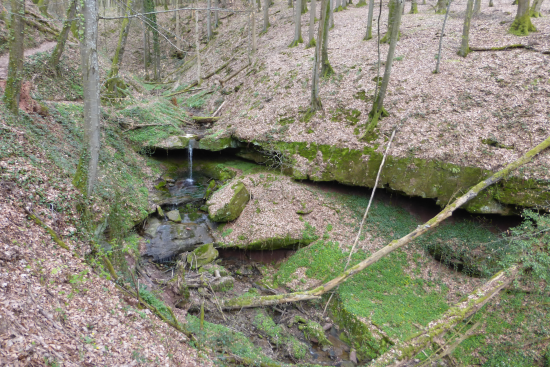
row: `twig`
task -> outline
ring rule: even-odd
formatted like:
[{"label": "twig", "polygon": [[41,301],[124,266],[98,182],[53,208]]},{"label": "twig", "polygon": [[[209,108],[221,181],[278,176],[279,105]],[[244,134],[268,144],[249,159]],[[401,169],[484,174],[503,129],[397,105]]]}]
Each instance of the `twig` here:
[{"label": "twig", "polygon": [[214,113],[212,116],[213,117],[215,117],[224,105],[226,102],[225,100],[218,108]]}]

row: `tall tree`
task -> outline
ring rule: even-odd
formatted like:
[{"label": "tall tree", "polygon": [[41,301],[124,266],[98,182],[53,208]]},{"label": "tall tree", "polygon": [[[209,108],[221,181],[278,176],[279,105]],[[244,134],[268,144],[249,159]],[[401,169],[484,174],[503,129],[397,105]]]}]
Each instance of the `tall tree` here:
[{"label": "tall tree", "polygon": [[263,7],[263,32],[266,33],[269,26],[270,26],[269,21],[269,6],[270,0],[264,0]]},{"label": "tall tree", "polygon": [[[175,13],[176,23],[175,35],[176,34],[176,55],[179,59],[183,58],[183,52],[181,51],[182,47],[182,41],[181,22],[180,11],[176,9]],[[181,0],[176,0],[175,4],[175,8],[178,9],[181,7]]]},{"label": "tall tree", "polygon": [[24,50],[24,32],[25,0],[11,0],[11,11],[9,37],[9,51],[8,72],[5,90],[3,99],[8,109],[14,114],[18,114],[19,110],[19,105],[23,64]]},{"label": "tall tree", "polygon": [[463,27],[463,32],[461,46],[457,54],[463,57],[466,57],[470,51],[469,46],[469,33],[473,11],[473,4],[474,0],[468,0],[467,5]]},{"label": "tall tree", "polygon": [[50,66],[56,70],[67,40],[71,26],[72,20],[75,16],[76,10],[76,0],[71,0],[66,14],[66,18],[63,23],[63,27],[61,31],[58,36],[57,43],[53,51],[49,61]]},{"label": "tall tree", "polygon": [[534,0],[532,6],[530,10],[530,16],[536,18],[540,17],[542,16],[540,11],[541,7],[542,4],[544,0]]},{"label": "tall tree", "polygon": [[212,30],[211,11],[211,0],[207,0],[207,37],[208,41],[210,41],[212,37]]},{"label": "tall tree", "polygon": [[294,47],[303,42],[301,30],[301,10],[300,12],[302,2],[306,2],[306,0],[296,0],[296,5],[294,9],[294,17],[295,27],[294,38],[289,47]]},{"label": "tall tree", "polygon": [[536,32],[537,30],[531,22],[530,15],[529,0],[518,0],[518,8],[517,13],[515,19],[510,28],[510,33],[521,36],[522,35],[526,35],[532,32]]},{"label": "tall tree", "polygon": [[100,146],[100,119],[99,68],[97,50],[98,26],[98,5],[97,0],[81,0],[81,9],[84,20],[84,33],[81,42],[81,54],[82,72],[84,96],[84,139],[86,146],[80,161],[80,167],[81,171],[85,168],[87,172],[86,179],[86,189],[88,196],[92,194],[97,179],[98,173],[99,154]]},{"label": "tall tree", "polygon": [[374,7],[374,0],[369,0],[368,12],[367,25],[366,36],[365,34],[364,40],[368,40],[372,39],[372,26]]},{"label": "tall tree", "polygon": [[448,0],[438,0],[435,8],[436,14],[444,14],[446,9]]},{"label": "tall tree", "polygon": [[481,10],[482,1],[480,0],[475,0],[474,3],[474,7],[473,14],[476,15],[476,16],[480,14]]},{"label": "tall tree", "polygon": [[118,76],[124,53],[131,22],[131,18],[129,18],[133,4],[133,0],[127,0],[125,12],[125,16],[122,22],[117,47],[112,62],[111,68],[108,73],[106,82],[105,83],[106,89],[109,95],[116,98],[123,97],[127,94],[123,91],[126,89],[126,85],[122,79]]},{"label": "tall tree", "polygon": [[313,68],[312,83],[311,105],[310,106],[309,113],[312,114],[321,109],[322,109],[322,105],[321,101],[319,97],[319,65],[320,61],[321,45],[323,42],[324,37],[325,29],[328,25],[327,19],[329,15],[329,0],[321,0],[320,20],[319,22],[317,38],[318,40],[317,44],[315,48]]},{"label": "tall tree", "polygon": [[301,14],[306,14],[308,10],[307,7],[307,0],[302,0],[301,3],[302,4],[298,7],[301,9]]},{"label": "tall tree", "polygon": [[200,87],[201,81],[201,64],[200,51],[199,30],[199,19],[198,10],[195,10],[195,42],[196,46],[197,68],[197,85],[199,85]]},{"label": "tall tree", "polygon": [[147,26],[151,28],[153,37],[153,66],[154,80],[160,80],[160,47],[158,27],[155,11],[155,6],[153,0],[144,0],[146,14],[147,12],[146,19]]},{"label": "tall tree", "polygon": [[396,45],[397,45],[402,13],[404,6],[404,0],[394,0],[393,18],[390,19],[391,25],[391,33],[389,39],[389,47],[386,61],[384,74],[380,86],[378,93],[375,97],[372,109],[369,114],[370,119],[365,132],[361,137],[361,139],[368,138],[370,134],[376,127],[381,116],[387,116],[388,114],[383,105],[387,88],[389,83]]},{"label": "tall tree", "polygon": [[332,0],[329,0],[329,4],[327,4],[326,11],[322,20],[324,23],[323,30],[323,36],[321,44],[321,74],[324,78],[334,74],[334,71],[330,64],[328,56],[328,46],[329,28],[330,30],[329,24],[329,20],[331,20],[333,12],[331,8],[331,4],[333,4]]},{"label": "tall tree", "polygon": [[310,12],[309,29],[309,39],[306,48],[315,47],[316,43],[314,36],[314,28],[316,12],[316,0],[311,0]]},{"label": "tall tree", "polygon": [[[219,24],[219,11],[217,10],[215,10],[214,13],[214,22],[213,26],[215,29],[218,28]],[[219,7],[219,0],[214,0],[214,8],[218,9],[217,8]]]},{"label": "tall tree", "polygon": [[417,0],[412,0],[411,3],[411,7],[410,14],[417,14],[418,12],[418,5]]},{"label": "tall tree", "polygon": [[[380,43],[390,43],[391,36],[393,31],[393,26],[396,18],[395,16],[395,12],[399,10],[402,14],[402,8],[398,8],[397,1],[398,0],[390,0],[388,5],[389,9],[388,18],[388,28],[387,32],[384,36],[380,41]],[[400,34],[399,28],[397,32],[397,40],[399,40]],[[401,16],[400,18],[399,16],[399,22],[400,20]]]}]

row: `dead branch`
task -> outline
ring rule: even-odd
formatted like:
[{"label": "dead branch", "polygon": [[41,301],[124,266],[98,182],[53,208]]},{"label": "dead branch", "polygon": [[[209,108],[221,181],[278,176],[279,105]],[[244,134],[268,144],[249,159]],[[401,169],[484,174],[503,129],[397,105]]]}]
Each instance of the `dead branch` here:
[{"label": "dead branch", "polygon": [[246,307],[257,307],[320,298],[320,296],[338,286],[351,277],[379,260],[394,251],[404,246],[425,233],[439,225],[442,221],[451,216],[453,212],[469,201],[476,197],[481,191],[495,183],[504,179],[513,171],[524,164],[530,161],[541,152],[550,146],[550,136],[544,140],[544,141],[504,168],[471,188],[466,194],[460,197],[430,220],[423,225],[418,226],[414,231],[399,239],[395,240],[366,259],[345,271],[337,277],[326,283],[313,289],[307,291],[290,293],[271,296],[263,296],[244,299],[235,298],[222,301],[224,309],[238,309]]},{"label": "dead branch", "polygon": [[191,119],[198,123],[205,123],[214,122],[220,119],[222,117],[206,116],[191,116]]},{"label": "dead branch", "polygon": [[247,64],[240,69],[234,73],[226,79],[220,82],[222,86],[237,75],[242,71],[246,69],[246,68],[250,66],[250,64]]},{"label": "dead branch", "polygon": [[438,320],[430,323],[430,327],[425,330],[420,332],[405,342],[401,343],[384,354],[375,361],[371,366],[385,366],[390,365],[393,367],[405,366],[408,361],[421,351],[436,337],[446,332],[451,329],[464,319],[478,310],[482,307],[491,299],[500,293],[500,291],[514,279],[519,271],[519,266],[514,266],[499,272],[486,283],[469,294],[466,300],[452,307]]}]

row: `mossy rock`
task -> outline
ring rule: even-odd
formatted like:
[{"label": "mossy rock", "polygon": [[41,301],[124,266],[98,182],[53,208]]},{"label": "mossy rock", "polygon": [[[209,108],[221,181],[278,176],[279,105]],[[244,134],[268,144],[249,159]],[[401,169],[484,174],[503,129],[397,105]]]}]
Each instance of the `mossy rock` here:
[{"label": "mossy rock", "polygon": [[198,137],[192,134],[187,134],[185,135],[174,135],[167,138],[159,142],[154,143],[149,145],[153,148],[158,148],[168,150],[184,149],[188,149],[189,145],[189,141]]},{"label": "mossy rock", "polygon": [[180,223],[182,220],[180,213],[178,210],[173,210],[166,213],[166,217],[171,221],[173,222]]},{"label": "mossy rock", "polygon": [[228,270],[224,267],[220,265],[211,263],[204,265],[200,267],[198,271],[199,273],[206,272],[210,273],[211,275],[215,275],[216,271],[218,271],[220,275],[220,276],[224,277],[229,275],[230,274]]},{"label": "mossy rock", "polygon": [[258,310],[252,324],[263,334],[266,335],[270,342],[286,352],[293,360],[301,360],[305,358],[309,350],[308,346],[291,335],[283,326],[275,324],[272,318],[262,310]]},{"label": "mossy rock", "polygon": [[208,243],[210,244],[205,244],[197,248],[187,255],[187,263],[191,264],[192,268],[196,269],[202,266],[210,263],[214,261],[218,257],[219,253],[214,247],[212,243]]},{"label": "mossy rock", "polygon": [[204,198],[207,200],[210,198],[215,190],[216,186],[216,182],[215,180],[211,180],[209,183],[207,188],[205,194]]},{"label": "mossy rock", "polygon": [[213,202],[210,201],[206,204],[209,205],[209,215],[210,219],[216,222],[228,222],[237,219],[244,209],[246,205],[250,199],[250,195],[248,191],[242,181],[238,181],[238,182],[230,187],[233,192],[233,194],[227,202],[220,208],[214,211],[212,208]]}]

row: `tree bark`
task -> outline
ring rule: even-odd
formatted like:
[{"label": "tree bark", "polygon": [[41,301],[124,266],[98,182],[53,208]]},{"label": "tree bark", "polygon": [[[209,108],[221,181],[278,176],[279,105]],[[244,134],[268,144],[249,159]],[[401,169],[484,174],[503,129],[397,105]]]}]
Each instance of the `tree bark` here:
[{"label": "tree bark", "polygon": [[329,3],[327,4],[326,13],[324,17],[323,36],[321,43],[321,74],[324,78],[334,74],[334,71],[330,64],[328,56],[328,48],[329,26],[329,22],[332,18],[333,12],[331,9],[332,3],[333,5],[333,0],[329,0]]},{"label": "tree bark", "polygon": [[463,32],[461,46],[458,52],[458,56],[466,57],[470,51],[469,48],[469,33],[471,22],[472,15],[473,11],[473,4],[474,0],[468,0],[467,5],[463,27]]},{"label": "tree bark", "polygon": [[201,63],[200,52],[199,31],[199,17],[198,10],[195,10],[195,41],[196,45],[197,67],[197,79],[198,83],[196,84],[200,85],[201,83]]},{"label": "tree bark", "polygon": [[482,4],[481,0],[475,0],[474,2],[474,6],[473,15],[479,15],[481,10],[481,4]]},{"label": "tree bark", "polygon": [[491,7],[495,7],[494,6],[493,0],[489,0],[489,5],[487,6]]},{"label": "tree bark", "polygon": [[294,47],[303,42],[301,31],[301,10],[300,12],[302,2],[306,2],[306,0],[296,0],[296,6],[294,9],[294,14],[295,20],[294,18],[295,26],[294,39],[288,47]]},{"label": "tree bark", "polygon": [[372,26],[374,7],[374,0],[369,0],[368,10],[368,14],[367,27],[366,34],[364,38],[364,40],[368,40],[372,39]]},{"label": "tree bark", "polygon": [[447,6],[447,2],[450,0],[438,0],[436,6],[436,14],[444,14]]},{"label": "tree bark", "polygon": [[60,33],[55,47],[50,58],[49,63],[52,68],[57,69],[58,64],[64,50],[65,45],[68,38],[69,33],[71,26],[72,20],[75,16],[76,10],[76,0],[71,0],[71,1],[67,10],[66,17],[67,18],[63,23],[63,27]]},{"label": "tree bark", "polygon": [[160,81],[161,77],[160,74],[160,47],[158,27],[157,23],[156,14],[151,12],[154,12],[155,8],[153,0],[144,0],[147,14],[146,19],[147,27],[151,27],[152,31],[153,39],[153,72],[154,76],[153,77],[155,81]]},{"label": "tree bark", "polygon": [[[387,32],[384,36],[380,41],[380,43],[389,43],[390,41],[393,29],[393,25],[395,21],[395,12],[399,10],[401,17],[402,11],[401,7],[398,10],[397,0],[390,0],[388,6],[389,6],[388,21],[388,28]],[[399,29],[397,35],[397,40],[399,40],[399,36],[400,34]]]},{"label": "tree bark", "polygon": [[411,7],[410,14],[417,14],[418,12],[418,5],[417,0],[412,0],[411,3]]},{"label": "tree bark", "polygon": [[329,0],[330,5],[329,8],[330,13],[329,18],[329,27],[327,28],[327,32],[330,28],[331,30],[334,26],[334,5],[335,1],[333,0]]},{"label": "tree bark", "polygon": [[537,18],[542,16],[540,10],[543,0],[534,0],[532,6],[530,10],[530,16],[536,18]]},{"label": "tree bark", "polygon": [[16,116],[19,112],[19,106],[23,66],[24,52],[24,30],[25,0],[11,0],[11,10],[9,37],[9,51],[8,72],[5,90],[3,99],[8,109]]},{"label": "tree bark", "polygon": [[125,16],[122,22],[117,47],[112,62],[111,68],[107,76],[108,79],[105,84],[107,90],[111,96],[116,98],[121,97],[118,91],[126,89],[126,85],[118,76],[124,53],[127,39],[130,27],[131,19],[127,17],[131,15],[131,11],[133,4],[133,0],[127,0],[125,12]]},{"label": "tree bark", "polygon": [[208,41],[210,41],[212,37],[211,10],[211,0],[207,0],[207,37]]},{"label": "tree bark", "polygon": [[84,98],[84,140],[87,147],[83,153],[85,158],[81,162],[87,167],[87,180],[86,184],[88,197],[92,194],[98,175],[98,167],[100,144],[100,123],[99,68],[97,50],[98,26],[98,4],[96,0],[82,0],[81,4],[84,21],[84,34],[81,44],[81,55]]},{"label": "tree bark", "polygon": [[252,5],[251,18],[251,26],[252,46],[252,53],[253,55],[256,51],[257,46],[256,35],[256,30],[255,13],[254,8]]},{"label": "tree bark", "polygon": [[302,0],[300,5],[299,8],[300,10],[301,8],[301,14],[306,14],[308,10],[307,7],[307,0]]},{"label": "tree bark", "polygon": [[319,67],[321,48],[322,40],[324,39],[325,27],[327,24],[326,19],[328,15],[329,0],[321,0],[320,18],[317,37],[318,41],[315,47],[314,60],[313,68],[311,98],[310,113],[312,114],[321,109],[322,109],[322,105],[321,101],[319,97]]},{"label": "tree bark", "polygon": [[263,5],[263,32],[266,33],[269,26],[270,26],[269,21],[269,4],[270,0],[264,0]]},{"label": "tree bark", "polygon": [[515,19],[510,28],[510,33],[520,36],[527,35],[531,32],[535,32],[537,31],[531,22],[530,13],[529,0],[518,0],[518,8],[517,13]]},{"label": "tree bark", "polygon": [[399,31],[401,21],[402,11],[404,7],[404,0],[394,0],[393,17],[390,21],[391,25],[390,43],[386,61],[384,75],[381,82],[380,89],[373,104],[372,110],[369,114],[370,120],[365,132],[361,138],[368,136],[373,131],[377,124],[380,117],[387,114],[383,106],[385,96],[391,73],[395,50],[398,41]]},{"label": "tree bark", "polygon": [[[214,12],[214,23],[213,25],[214,29],[217,29],[219,25],[219,12],[220,11],[216,10]],[[214,0],[214,8],[218,8],[219,6],[219,0]]]},{"label": "tree bark", "polygon": [[242,299],[230,299],[222,301],[222,307],[226,309],[236,309],[252,307],[257,307],[276,304],[320,298],[320,296],[340,285],[354,275],[368,267],[392,252],[404,246],[425,233],[433,229],[450,216],[463,205],[474,198],[484,189],[504,179],[512,172],[523,165],[529,162],[536,156],[550,146],[550,136],[515,161],[511,163],[501,170],[474,186],[465,194],[446,207],[438,214],[423,225],[418,226],[414,231],[399,239],[393,241],[364,260],[343,272],[335,278],[313,289],[307,291],[267,296],[256,297],[244,300]]},{"label": "tree bark", "polygon": [[314,36],[314,30],[316,10],[316,0],[311,0],[310,10],[309,31],[309,38],[308,43],[306,48],[315,47],[316,43]]},{"label": "tree bark", "polygon": [[393,367],[404,366],[413,358],[430,344],[434,339],[450,330],[463,320],[481,308],[490,300],[499,294],[501,290],[513,281],[518,273],[518,266],[512,266],[512,267],[501,271],[496,274],[486,283],[469,294],[466,300],[457,304],[449,309],[439,320],[430,322],[428,329],[420,332],[412,338],[396,346],[375,360],[371,365],[374,367],[386,366],[391,364]]},{"label": "tree bark", "polygon": [[450,7],[452,0],[449,0],[448,3],[442,28],[440,36],[439,48],[438,52],[436,68],[434,72],[435,74],[439,73],[439,69],[441,57],[442,45],[446,22],[448,17]]}]

